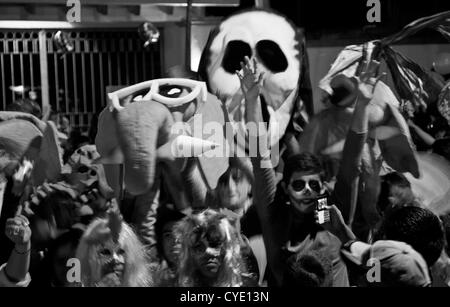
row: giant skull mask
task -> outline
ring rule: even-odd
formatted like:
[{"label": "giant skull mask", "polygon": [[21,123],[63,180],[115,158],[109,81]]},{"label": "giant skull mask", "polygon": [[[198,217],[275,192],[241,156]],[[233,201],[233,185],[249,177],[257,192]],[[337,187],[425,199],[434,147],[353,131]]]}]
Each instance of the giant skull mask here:
[{"label": "giant skull mask", "polygon": [[[243,123],[244,114],[243,97],[239,79],[235,74],[236,70],[240,70],[240,62],[244,60],[244,56],[254,57],[258,60],[259,66],[265,77],[261,98],[264,120],[269,123],[270,139],[270,145],[275,145],[284,134],[291,118],[298,95],[298,89],[301,77],[304,54],[303,36],[300,30],[284,17],[269,11],[253,10],[236,14],[223,21],[211,34],[203,53],[199,69],[200,76],[207,81],[210,91],[218,96],[220,100],[226,101],[227,108],[234,122]],[[241,135],[244,131],[242,123],[237,130]]]}]

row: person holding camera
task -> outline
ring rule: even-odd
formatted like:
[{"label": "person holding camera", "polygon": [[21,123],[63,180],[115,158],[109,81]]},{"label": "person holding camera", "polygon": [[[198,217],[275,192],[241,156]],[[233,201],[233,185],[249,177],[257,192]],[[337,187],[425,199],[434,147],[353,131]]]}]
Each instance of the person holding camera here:
[{"label": "person holding camera", "polygon": [[[253,170],[255,179],[253,189],[254,201],[261,223],[271,277],[268,283],[278,286],[286,285],[286,272],[293,269],[287,267],[289,257],[309,251],[316,251],[331,262],[331,285],[339,287],[349,286],[347,267],[341,258],[340,252],[342,243],[340,239],[323,226],[327,223],[332,223],[328,209],[334,202],[339,208],[339,202],[350,202],[355,179],[359,176],[359,167],[363,148],[369,128],[370,101],[373,96],[374,88],[379,79],[373,77],[379,63],[375,62],[370,64],[364,63],[365,69],[357,80],[359,92],[350,130],[347,137],[343,157],[334,191],[329,191],[323,175],[324,170],[317,157],[309,153],[296,154],[289,157],[285,162],[283,177],[278,191],[273,168],[261,168],[269,162],[270,156],[268,150],[261,150],[256,157],[252,157]],[[246,100],[246,121],[258,124],[263,122],[262,117],[259,95],[264,78],[263,73],[258,72],[257,61],[246,58],[245,63],[241,63],[242,72],[237,72]],[[261,134],[265,133],[260,131],[258,135],[249,135],[249,141],[261,140]],[[345,237],[354,235],[347,227],[347,232]]]}]

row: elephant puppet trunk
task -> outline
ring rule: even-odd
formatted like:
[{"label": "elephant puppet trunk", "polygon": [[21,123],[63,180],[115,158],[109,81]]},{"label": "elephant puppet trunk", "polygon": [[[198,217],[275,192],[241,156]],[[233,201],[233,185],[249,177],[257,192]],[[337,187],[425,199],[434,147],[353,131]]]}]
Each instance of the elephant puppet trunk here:
[{"label": "elephant puppet trunk", "polygon": [[117,122],[117,131],[119,139],[119,144],[123,151],[125,160],[124,165],[124,176],[125,188],[132,194],[137,195],[144,194],[153,186],[155,174],[156,152],[157,148],[169,140],[170,129],[173,123],[172,115],[165,106],[153,101],[146,101],[144,102],[134,102],[115,114]]}]

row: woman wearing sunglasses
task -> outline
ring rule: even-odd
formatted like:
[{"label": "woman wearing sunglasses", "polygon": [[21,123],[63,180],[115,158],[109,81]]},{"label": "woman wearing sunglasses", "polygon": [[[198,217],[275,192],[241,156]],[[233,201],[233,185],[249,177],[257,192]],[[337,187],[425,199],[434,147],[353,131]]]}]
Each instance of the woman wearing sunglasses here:
[{"label": "woman wearing sunglasses", "polygon": [[[304,153],[291,156],[285,162],[282,181],[278,190],[276,185],[275,174],[272,168],[261,167],[270,157],[260,149],[257,157],[252,157],[253,170],[255,179],[253,187],[254,195],[254,201],[261,223],[271,277],[268,285],[285,286],[286,261],[289,256],[309,251],[316,251],[330,260],[332,264],[331,277],[333,286],[349,286],[347,269],[340,255],[340,248],[343,243],[337,237],[327,230],[335,221],[329,220],[329,216],[325,214],[326,221],[317,222],[318,204],[325,202],[325,208],[332,205],[331,199],[347,202],[351,202],[352,188],[352,183],[357,175],[363,147],[367,136],[369,117],[368,105],[373,96],[373,89],[378,80],[373,78],[377,65],[368,65],[357,81],[359,91],[351,126],[344,150],[344,154],[334,191],[328,191],[323,178],[324,171],[317,157],[308,153]],[[246,57],[245,63],[241,63],[241,71],[237,73],[241,81],[241,86],[247,102],[246,118],[248,122],[259,123],[263,122],[262,117],[259,96],[264,79],[263,74],[259,72],[256,60],[251,61]],[[250,137],[259,139],[266,136],[260,130],[259,135],[251,135]]]}]

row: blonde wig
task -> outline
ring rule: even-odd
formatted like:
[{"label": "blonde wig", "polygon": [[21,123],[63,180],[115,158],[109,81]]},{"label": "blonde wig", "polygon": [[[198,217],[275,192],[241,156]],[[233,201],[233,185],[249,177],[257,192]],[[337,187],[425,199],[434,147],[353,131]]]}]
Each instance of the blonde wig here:
[{"label": "blonde wig", "polygon": [[83,286],[92,287],[98,285],[102,278],[101,269],[101,262],[98,253],[102,245],[110,243],[119,245],[125,252],[125,265],[123,277],[119,286],[128,287],[144,287],[152,285],[146,253],[144,247],[131,227],[123,221],[119,213],[109,213],[108,218],[96,218],[88,227],[80,241],[76,254],[81,266],[81,279]]}]

